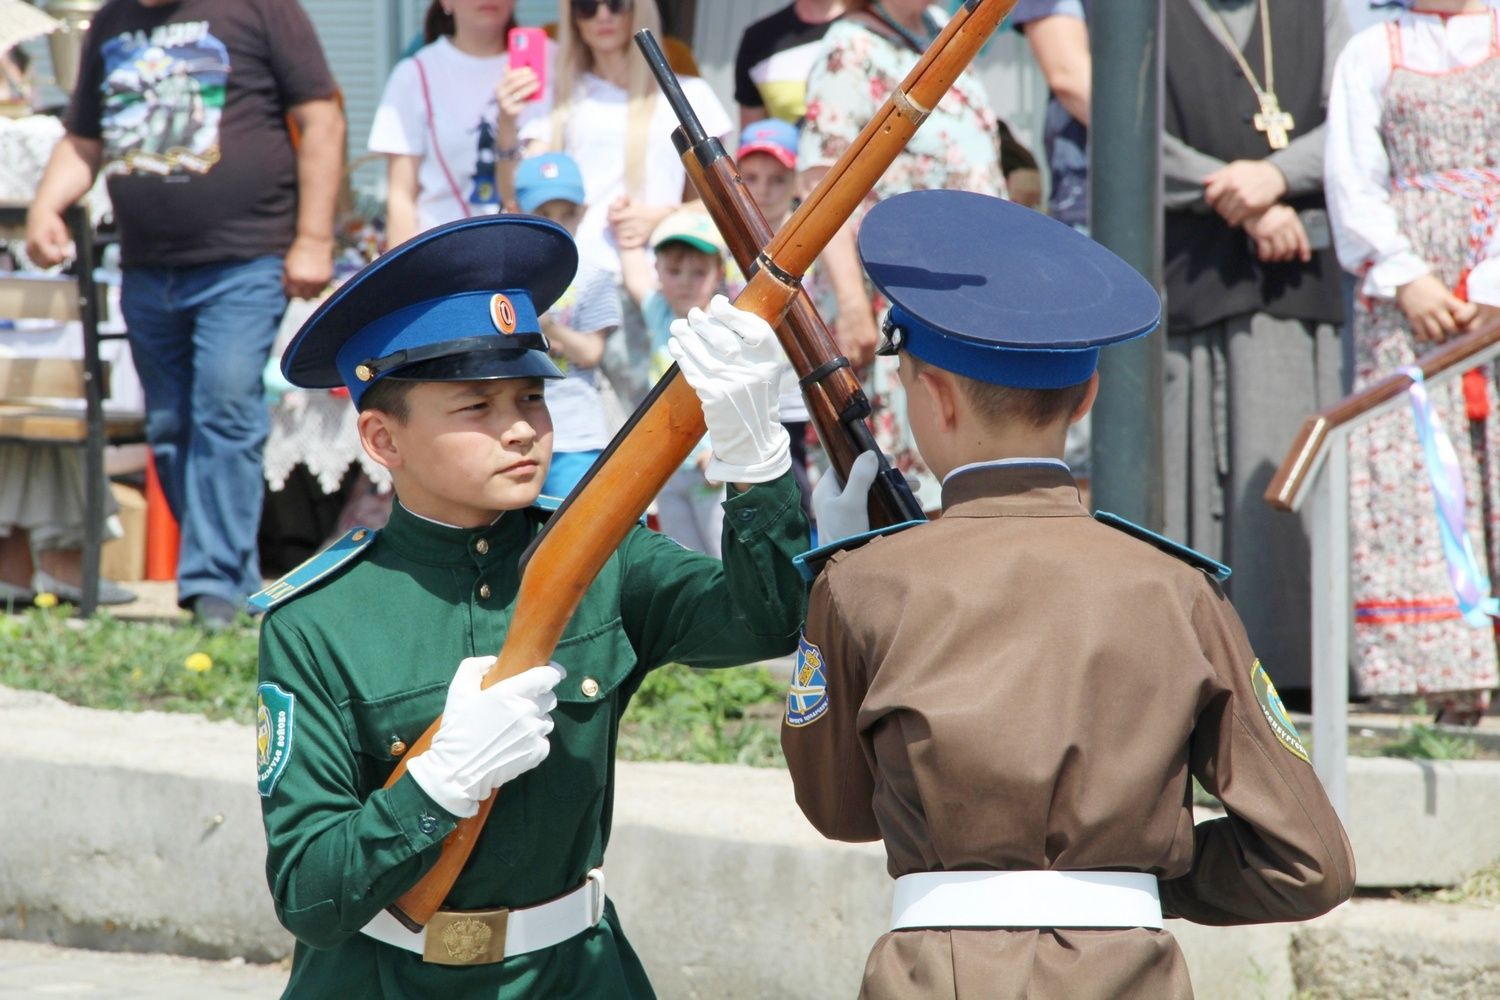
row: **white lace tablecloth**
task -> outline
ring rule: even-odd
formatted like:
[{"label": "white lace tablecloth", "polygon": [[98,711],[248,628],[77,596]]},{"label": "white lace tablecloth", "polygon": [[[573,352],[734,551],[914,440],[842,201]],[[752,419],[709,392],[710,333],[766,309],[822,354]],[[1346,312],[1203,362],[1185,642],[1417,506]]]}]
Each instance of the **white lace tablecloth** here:
[{"label": "white lace tablecloth", "polygon": [[384,492],[390,485],[389,471],[369,458],[360,444],[356,426],[358,413],[346,397],[332,395],[328,390],[290,390],[271,409],[271,427],[264,454],[264,476],[273,492],[283,489],[292,470],[299,462],[307,467],[325,493],[336,492],[351,465],[357,463],[374,484]]},{"label": "white lace tablecloth", "polygon": [[325,493],[336,493],[350,466],[357,463],[382,495],[390,489],[390,472],[366,455],[357,435],[357,411],[345,394],[335,395],[327,389],[304,390],[292,387],[279,375],[279,360],[287,344],[321,302],[310,300],[292,300],[287,308],[266,374],[267,389],[280,396],[271,408],[271,425],[263,460],[264,476],[272,491],[281,491],[296,464],[304,464]]}]

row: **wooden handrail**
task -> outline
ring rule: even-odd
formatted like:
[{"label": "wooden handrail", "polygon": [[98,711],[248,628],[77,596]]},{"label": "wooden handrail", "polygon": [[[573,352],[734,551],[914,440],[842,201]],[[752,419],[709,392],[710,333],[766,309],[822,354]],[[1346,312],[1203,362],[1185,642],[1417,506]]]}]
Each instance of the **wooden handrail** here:
[{"label": "wooden handrail", "polygon": [[[1283,511],[1292,511],[1311,474],[1320,464],[1334,431],[1405,393],[1412,383],[1412,378],[1398,371],[1307,418],[1264,494],[1264,498],[1272,506]],[[1488,329],[1476,331],[1456,337],[1418,360],[1424,379],[1431,380],[1456,367],[1464,366],[1471,358],[1500,342],[1500,323]]]}]

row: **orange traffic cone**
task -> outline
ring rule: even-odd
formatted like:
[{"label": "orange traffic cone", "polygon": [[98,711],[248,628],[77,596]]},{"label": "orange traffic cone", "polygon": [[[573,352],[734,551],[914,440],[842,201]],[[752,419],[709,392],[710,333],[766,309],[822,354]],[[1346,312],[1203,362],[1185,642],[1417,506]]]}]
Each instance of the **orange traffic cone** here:
[{"label": "orange traffic cone", "polygon": [[170,509],[155,469],[154,458],[148,453],[146,469],[146,556],[145,578],[152,581],[175,580],[179,547],[179,527]]}]

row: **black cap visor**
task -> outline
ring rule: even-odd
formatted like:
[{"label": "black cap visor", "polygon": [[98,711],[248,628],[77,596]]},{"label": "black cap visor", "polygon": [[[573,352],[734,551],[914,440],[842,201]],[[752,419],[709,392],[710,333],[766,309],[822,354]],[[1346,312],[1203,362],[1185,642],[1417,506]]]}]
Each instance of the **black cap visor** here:
[{"label": "black cap visor", "polygon": [[461,381],[524,378],[554,379],[565,377],[545,351],[536,350],[489,350],[474,351],[416,362],[384,374],[381,378],[405,381]]}]

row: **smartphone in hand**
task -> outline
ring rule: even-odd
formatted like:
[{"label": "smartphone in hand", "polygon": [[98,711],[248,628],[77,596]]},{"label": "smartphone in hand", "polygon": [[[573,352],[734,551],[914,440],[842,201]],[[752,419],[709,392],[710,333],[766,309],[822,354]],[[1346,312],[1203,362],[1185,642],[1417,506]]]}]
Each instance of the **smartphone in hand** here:
[{"label": "smartphone in hand", "polygon": [[547,58],[547,36],[542,28],[523,28],[519,27],[510,29],[507,38],[508,67],[512,70],[527,66],[535,73],[538,83],[538,89],[526,100],[535,101],[541,98],[546,88]]}]

